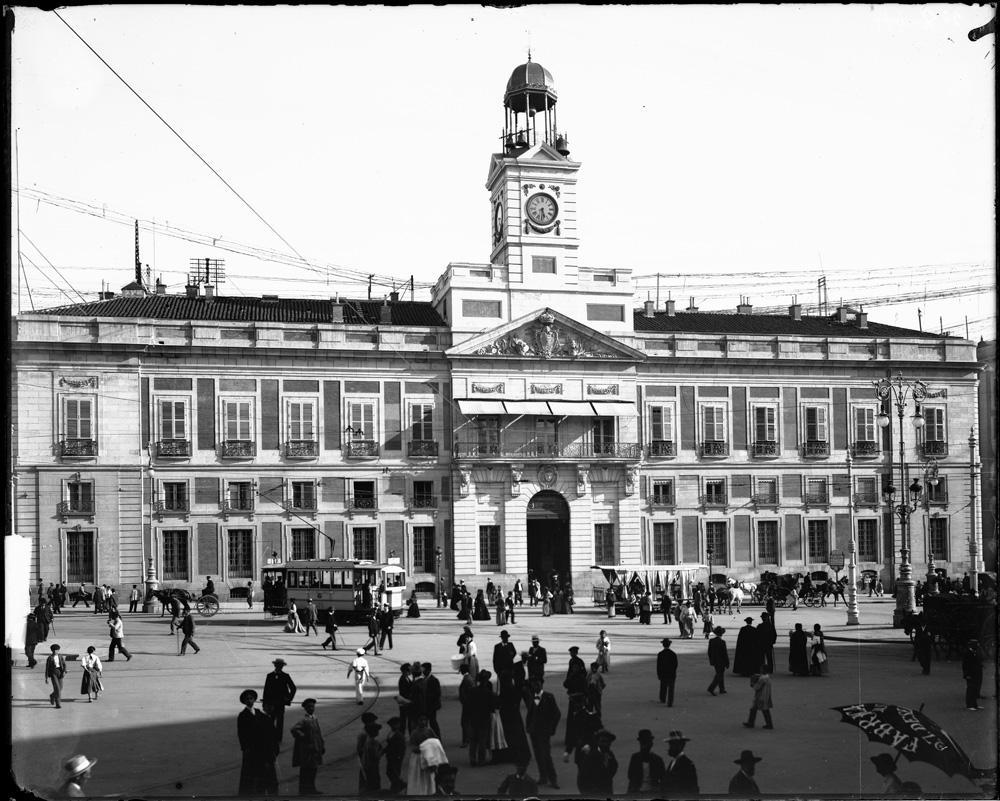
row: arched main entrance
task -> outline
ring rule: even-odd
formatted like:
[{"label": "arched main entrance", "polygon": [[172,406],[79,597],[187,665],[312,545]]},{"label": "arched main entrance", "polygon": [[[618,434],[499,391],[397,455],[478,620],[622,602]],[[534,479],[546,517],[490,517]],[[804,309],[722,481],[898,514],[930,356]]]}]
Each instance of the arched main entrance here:
[{"label": "arched main entrance", "polygon": [[560,584],[570,576],[570,519],[569,506],[561,494],[550,490],[542,490],[529,500],[527,512],[527,561],[529,573],[544,586],[548,586],[554,573],[558,575]]}]

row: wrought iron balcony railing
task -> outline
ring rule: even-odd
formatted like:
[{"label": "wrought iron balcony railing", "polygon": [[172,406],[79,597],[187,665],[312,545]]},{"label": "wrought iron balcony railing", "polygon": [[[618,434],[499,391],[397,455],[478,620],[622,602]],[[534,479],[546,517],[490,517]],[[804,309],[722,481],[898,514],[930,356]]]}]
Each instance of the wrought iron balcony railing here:
[{"label": "wrought iron balcony railing", "polygon": [[752,501],[758,506],[774,507],[778,506],[778,497],[776,493],[771,492],[769,493],[759,493],[753,496]]},{"label": "wrought iron balcony railing", "polygon": [[944,441],[928,440],[920,444],[922,456],[925,458],[933,458],[946,457],[948,454],[948,443]]},{"label": "wrought iron balcony railing", "polygon": [[460,442],[455,443],[455,454],[457,458],[494,460],[504,458],[527,459],[536,458],[599,459],[640,460],[642,450],[638,443],[607,442],[593,443],[580,442],[564,443],[547,443],[504,440],[496,443]]},{"label": "wrought iron balcony railing", "polygon": [[863,493],[859,492],[854,494],[853,498],[855,506],[877,507],[880,503],[880,499],[877,493]]},{"label": "wrought iron balcony railing", "polygon": [[302,497],[297,499],[291,498],[284,501],[282,505],[286,510],[293,511],[314,511],[317,507],[317,502],[315,497]]},{"label": "wrought iron balcony railing", "polygon": [[948,495],[947,491],[938,491],[933,493],[927,493],[926,498],[927,504],[930,506],[939,506],[948,504]]},{"label": "wrought iron balcony railing", "polygon": [[254,504],[252,499],[227,499],[222,502],[221,507],[223,512],[228,513],[237,513],[252,512],[254,509]]},{"label": "wrought iron balcony railing", "polygon": [[701,455],[704,457],[724,457],[729,455],[729,446],[728,442],[719,440],[706,440],[701,443]]},{"label": "wrought iron balcony railing", "polygon": [[95,440],[91,439],[64,439],[59,444],[59,452],[61,457],[68,458],[88,458],[97,456],[97,444]]},{"label": "wrought iron balcony railing", "polygon": [[701,503],[707,507],[723,507],[727,505],[727,493],[709,493],[701,496]]},{"label": "wrought iron balcony railing", "polygon": [[825,492],[807,492],[804,497],[804,503],[807,505],[818,505],[822,506],[829,505],[829,495]]},{"label": "wrought iron balcony railing", "polygon": [[318,442],[314,440],[289,440],[285,446],[285,454],[286,458],[295,459],[310,459],[318,457]]},{"label": "wrought iron balcony railing", "polygon": [[379,444],[374,440],[351,440],[344,443],[344,456],[355,458],[373,458],[379,456]]},{"label": "wrought iron balcony railing", "polygon": [[652,440],[649,449],[649,458],[667,458],[676,456],[675,442],[669,440]]},{"label": "wrought iron balcony railing", "polygon": [[672,494],[653,494],[650,499],[650,504],[654,507],[675,507],[675,501]]},{"label": "wrought iron balcony railing", "polygon": [[760,440],[752,443],[752,455],[757,458],[775,457],[778,456],[778,442],[771,440]]},{"label": "wrought iron balcony railing", "polygon": [[185,458],[190,457],[191,450],[190,445],[190,441],[186,439],[168,439],[156,441],[156,454],[158,458]]},{"label": "wrought iron balcony railing", "polygon": [[437,457],[439,453],[439,443],[435,440],[409,440],[407,448],[407,455],[410,457]]},{"label": "wrought iron balcony railing", "polygon": [[57,509],[59,515],[63,517],[76,516],[93,516],[95,513],[95,501],[90,500],[63,501],[58,504]]},{"label": "wrought iron balcony railing", "polygon": [[190,501],[186,498],[181,499],[163,500],[158,500],[153,503],[153,508],[155,512],[162,514],[168,514],[172,513],[185,514],[190,512]]},{"label": "wrought iron balcony railing", "polygon": [[256,443],[248,440],[225,440],[220,443],[220,449],[219,453],[222,458],[253,458],[256,454]]},{"label": "wrought iron balcony railing", "polygon": [[377,502],[377,498],[366,496],[354,496],[349,499],[349,508],[357,510],[372,511],[377,510],[378,506]]},{"label": "wrought iron balcony railing", "polygon": [[415,495],[410,498],[410,504],[412,508],[429,509],[436,509],[438,505],[438,500],[435,496],[421,495]]},{"label": "wrought iron balcony railing", "polygon": [[854,442],[853,449],[853,455],[857,458],[869,458],[879,456],[882,451],[878,442],[865,440],[859,440]]},{"label": "wrought iron balcony railing", "polygon": [[824,440],[807,440],[803,447],[803,455],[807,458],[825,458],[829,456],[829,443]]}]

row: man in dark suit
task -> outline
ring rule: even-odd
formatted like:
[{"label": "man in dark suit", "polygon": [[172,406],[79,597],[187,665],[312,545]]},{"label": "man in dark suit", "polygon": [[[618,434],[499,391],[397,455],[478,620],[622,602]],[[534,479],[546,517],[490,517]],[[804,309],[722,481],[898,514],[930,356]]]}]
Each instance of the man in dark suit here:
[{"label": "man in dark suit", "polygon": [[713,631],[713,638],[709,640],[708,651],[708,659],[715,672],[714,678],[708,687],[709,694],[714,695],[717,686],[721,695],[726,693],[724,680],[725,669],[729,667],[730,662],[725,642],[722,638],[725,633],[725,629],[717,626]]},{"label": "man in dark suit", "polygon": [[651,729],[641,729],[638,733],[639,751],[631,756],[627,772],[628,784],[627,792],[651,796],[657,795],[663,779],[665,768],[663,759],[651,751],[654,739]]},{"label": "man in dark suit", "polygon": [[393,647],[393,641],[392,636],[394,621],[394,615],[387,602],[383,607],[380,614],[380,627],[381,631],[379,647],[384,649],[387,641],[390,651]]},{"label": "man in dark suit", "polygon": [[513,670],[515,656],[517,652],[515,647],[509,640],[509,632],[506,630],[501,630],[500,637],[501,641],[494,646],[493,659],[493,668],[495,673],[498,677],[503,672]]},{"label": "man in dark suit", "polygon": [[563,685],[566,689],[568,694],[581,693],[586,693],[587,687],[587,669],[583,660],[578,656],[579,646],[572,646],[569,648],[570,658],[565,679]]},{"label": "man in dark suit", "polygon": [[291,704],[296,692],[296,686],[291,677],[282,670],[287,663],[281,658],[273,660],[274,670],[266,676],[262,700],[263,705],[271,710],[270,714],[274,720],[277,742],[281,742],[283,738],[283,726],[285,707]]},{"label": "man in dark suit", "polygon": [[310,629],[318,636],[317,624],[318,618],[318,611],[316,606],[312,599],[308,597],[307,603],[302,613],[303,624],[305,628],[305,636],[308,637]]},{"label": "man in dark suit", "polygon": [[551,737],[555,734],[561,714],[552,693],[542,690],[543,682],[540,678],[530,680],[531,694],[527,702],[526,729],[529,734],[539,772],[539,782],[543,783],[547,781],[552,788],[559,789],[556,773],[551,754]]},{"label": "man in dark suit", "polygon": [[676,797],[691,798],[699,795],[699,788],[696,768],[691,760],[684,752],[685,747],[688,740],[679,729],[670,732],[667,739],[669,760],[666,765],[661,786],[661,794],[665,797]]},{"label": "man in dark suit", "polygon": [[258,696],[255,690],[247,689],[240,694],[240,702],[246,707],[238,716],[237,724],[238,738],[243,755],[238,794],[243,797],[269,792],[277,795],[277,783],[275,767],[275,761],[278,751],[278,742],[273,721],[261,711],[253,708]]},{"label": "man in dark suit", "polygon": [[773,673],[774,669],[774,648],[777,638],[776,631],[771,616],[767,611],[761,614],[762,622],[757,628],[758,637],[762,655],[762,667],[769,673]]},{"label": "man in dark suit", "polygon": [[440,740],[441,737],[440,728],[436,716],[441,707],[442,692],[440,682],[436,676],[432,674],[432,663],[426,662],[421,665],[423,677],[423,689],[425,713],[427,715],[429,724]]},{"label": "man in dark suit", "polygon": [[375,610],[367,614],[367,621],[368,633],[370,640],[364,647],[365,652],[372,648],[375,656],[380,654],[378,640],[379,642],[380,631],[379,616]]},{"label": "man in dark suit", "polygon": [[671,640],[663,637],[662,642],[663,648],[657,657],[657,675],[660,684],[659,695],[660,704],[666,702],[668,706],[673,706],[676,676],[678,665],[678,657],[671,649]]},{"label": "man in dark suit", "polygon": [[734,775],[729,784],[729,794],[752,798],[759,798],[761,793],[754,778],[756,762],[762,761],[761,757],[756,757],[751,750],[743,750],[739,758],[733,761],[740,766],[740,770]]},{"label": "man in dark suit", "polygon": [[539,645],[540,639],[538,635],[532,636],[532,645],[528,651],[528,660],[527,671],[529,680],[539,679],[538,680],[544,681],[545,664],[547,663],[547,654],[546,649]]},{"label": "man in dark suit", "polygon": [[57,643],[50,646],[51,653],[46,661],[45,672],[46,683],[51,683],[52,687],[52,691],[49,696],[50,702],[57,708],[61,708],[61,696],[63,681],[66,671],[66,663],[65,658],[60,655],[60,647]]}]

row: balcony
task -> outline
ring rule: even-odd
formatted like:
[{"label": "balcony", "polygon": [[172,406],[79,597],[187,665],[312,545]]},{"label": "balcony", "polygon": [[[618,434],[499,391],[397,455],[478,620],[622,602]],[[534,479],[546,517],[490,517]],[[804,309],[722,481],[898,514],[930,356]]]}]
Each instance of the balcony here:
[{"label": "balcony", "polygon": [[875,458],[879,456],[882,451],[878,442],[872,441],[861,440],[854,442],[853,449],[853,456],[856,458]]},{"label": "balcony", "polygon": [[869,492],[859,492],[854,494],[853,499],[854,505],[857,507],[866,507],[877,508],[880,503],[880,499],[877,493]]},{"label": "balcony", "polygon": [[351,513],[356,511],[365,512],[376,512],[378,508],[377,498],[370,496],[352,496],[348,501],[348,512]]},{"label": "balcony", "polygon": [[91,439],[65,439],[59,442],[59,455],[63,458],[92,458],[97,456],[97,444],[95,440]]},{"label": "balcony", "polygon": [[948,443],[943,441],[929,440],[920,444],[921,455],[926,459],[945,457],[948,455]]},{"label": "balcony", "polygon": [[190,504],[187,498],[182,499],[162,500],[153,501],[153,510],[159,514],[186,514],[190,512]]},{"label": "balcony", "polygon": [[654,494],[650,497],[650,505],[654,508],[673,508],[675,504],[673,495],[664,493],[660,494]]},{"label": "balcony", "polygon": [[722,508],[727,506],[727,493],[710,493],[708,494],[702,495],[700,499],[703,506],[707,508]]},{"label": "balcony", "polygon": [[156,454],[157,458],[189,458],[191,454],[190,441],[186,439],[169,439],[167,440],[161,440],[156,442]]},{"label": "balcony", "polygon": [[407,456],[413,458],[436,458],[439,454],[439,445],[437,441],[433,440],[410,440],[407,445]]},{"label": "balcony", "polygon": [[317,507],[316,497],[302,497],[297,499],[291,498],[284,501],[282,505],[288,511],[315,511]]},{"label": "balcony", "polygon": [[804,505],[809,506],[820,506],[824,507],[829,506],[829,495],[825,492],[807,492],[803,498]]},{"label": "balcony", "polygon": [[671,458],[676,456],[675,442],[667,440],[652,440],[649,449],[649,458]]},{"label": "balcony", "polygon": [[410,504],[413,509],[437,509],[438,505],[438,500],[435,496],[421,495],[415,495],[410,498]]},{"label": "balcony", "polygon": [[252,441],[242,440],[225,440],[220,443],[219,454],[221,458],[244,459],[252,458],[256,456],[256,443]]},{"label": "balcony", "polygon": [[456,458],[468,459],[499,460],[508,458],[519,459],[598,459],[638,461],[641,457],[642,447],[637,443],[606,442],[594,443],[579,442],[565,443],[505,440],[498,442],[487,443],[471,442],[457,442],[454,447]]},{"label": "balcony", "polygon": [[755,458],[774,458],[778,456],[778,442],[771,440],[762,440],[752,443],[751,455]]},{"label": "balcony", "polygon": [[716,440],[706,440],[701,443],[700,450],[702,458],[717,458],[729,456],[729,447],[728,442]]},{"label": "balcony", "polygon": [[254,510],[254,504],[252,499],[248,498],[230,498],[222,502],[221,507],[223,514],[227,516],[230,514],[248,514],[252,517]]},{"label": "balcony", "polygon": [[829,444],[827,441],[813,440],[807,440],[803,447],[803,456],[806,458],[829,458]]},{"label": "balcony", "polygon": [[759,493],[753,496],[752,499],[753,503],[758,507],[778,507],[778,497],[776,492],[768,492],[766,493]]},{"label": "balcony", "polygon": [[291,459],[313,459],[318,457],[318,442],[314,440],[291,440],[285,443],[285,457]]},{"label": "balcony", "polygon": [[354,458],[377,458],[379,455],[379,444],[374,440],[352,440],[345,443],[343,451],[345,457]]},{"label": "balcony", "polygon": [[63,518],[72,517],[88,517],[92,518],[95,514],[95,503],[92,499],[90,500],[62,501],[57,506],[57,512],[59,516]]}]

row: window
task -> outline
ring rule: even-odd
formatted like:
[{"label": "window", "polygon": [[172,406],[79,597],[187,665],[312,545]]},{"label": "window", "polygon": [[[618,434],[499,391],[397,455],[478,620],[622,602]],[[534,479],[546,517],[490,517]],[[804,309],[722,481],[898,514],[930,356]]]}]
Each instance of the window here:
[{"label": "window", "polygon": [[532,256],[532,273],[541,273],[556,274],[556,260],[554,257],[536,256]]},{"label": "window", "polygon": [[609,565],[615,564],[614,529],[614,525],[610,523],[599,523],[594,525],[594,549],[595,559],[598,564]]},{"label": "window", "polygon": [[772,406],[754,406],[753,411],[754,428],[753,430],[755,443],[762,443],[766,442],[773,443],[777,441],[776,415],[776,409]]},{"label": "window", "polygon": [[710,505],[714,506],[725,505],[727,501],[726,494],[726,479],[709,479],[705,481],[705,492],[704,501],[705,505]]},{"label": "window", "polygon": [[673,506],[675,502],[674,499],[674,484],[672,479],[653,480],[652,489],[652,503],[656,506]]},{"label": "window", "polygon": [[184,530],[163,530],[162,535],[163,559],[162,570],[164,580],[173,580],[188,581],[189,575],[188,532]]},{"label": "window", "polygon": [[373,527],[358,527],[353,529],[353,541],[354,551],[353,558],[356,560],[367,560],[374,561],[376,558],[376,529]]},{"label": "window", "polygon": [[435,542],[435,530],[433,526],[416,526],[413,530],[413,540],[414,558],[413,567],[414,571],[433,573],[436,567]]},{"label": "window", "polygon": [[925,418],[924,435],[925,441],[932,442],[943,442],[947,441],[945,426],[945,409],[942,407],[924,407],[923,412]]},{"label": "window", "polygon": [[315,532],[309,528],[295,528],[291,530],[292,546],[292,559],[313,559],[317,558],[316,547],[316,539]]},{"label": "window", "polygon": [[778,522],[774,520],[759,520],[757,524],[757,563],[762,564],[777,564],[778,542]]},{"label": "window", "polygon": [[315,437],[315,404],[311,401],[300,401],[296,400],[288,402],[287,408],[288,440],[293,441],[313,441]]},{"label": "window", "polygon": [[728,563],[728,552],[727,523],[723,521],[710,521],[705,523],[706,548],[711,548],[713,565],[724,565]]},{"label": "window", "polygon": [[756,503],[763,505],[778,505],[778,493],[777,489],[778,481],[775,477],[756,478]]},{"label": "window", "polygon": [[595,283],[602,283],[615,284],[615,272],[594,272],[592,275],[592,281]]},{"label": "window", "polygon": [[376,484],[374,480],[357,480],[353,482],[352,505],[354,509],[360,509],[373,510],[377,508],[376,501]]},{"label": "window", "polygon": [[928,531],[930,552],[937,561],[949,561],[949,555],[948,518],[942,517],[932,517],[928,519],[929,527]]},{"label": "window", "polygon": [[94,486],[92,481],[68,481],[66,484],[66,505],[67,511],[93,514],[95,508],[94,501]]},{"label": "window", "polygon": [[311,480],[306,481],[291,481],[291,497],[292,507],[298,509],[315,509],[316,505],[315,482]]},{"label": "window", "polygon": [[374,440],[375,436],[375,404],[370,401],[350,401],[348,405],[348,423],[349,429],[347,433],[352,440]]},{"label": "window", "polygon": [[64,433],[66,439],[75,440],[93,440],[92,401],[88,399],[65,399],[64,404]]},{"label": "window", "polygon": [[663,523],[653,523],[653,564],[676,564],[676,550],[675,525],[672,521]]},{"label": "window", "polygon": [[829,554],[829,524],[827,520],[809,520],[807,531],[807,554],[809,562],[826,562]]},{"label": "window", "polygon": [[855,441],[858,443],[876,443],[876,410],[871,407],[855,407],[854,414]]},{"label": "window", "polygon": [[433,404],[422,404],[418,403],[411,406],[411,436],[413,440],[420,441],[429,441],[434,439],[433,432]]},{"label": "window", "polygon": [[858,560],[868,562],[874,562],[878,561],[877,549],[878,537],[878,521],[874,519],[861,519],[857,521],[857,526]]},{"label": "window", "polygon": [[501,318],[501,301],[485,300],[474,300],[464,299],[462,302],[462,316],[468,318]]},{"label": "window", "polygon": [[804,409],[804,416],[807,442],[817,442],[826,443],[828,439],[827,428],[827,408],[824,406],[809,406]]},{"label": "window", "polygon": [[558,455],[557,442],[557,420],[550,418],[536,418],[534,422],[533,439],[530,454],[535,456],[550,455]]},{"label": "window", "polygon": [[586,304],[587,321],[603,321],[622,322],[625,318],[625,307],[622,305],[610,304]]},{"label": "window", "polygon": [[481,417],[476,419],[475,423],[476,443],[479,455],[498,455],[500,451],[500,428],[499,419],[495,417]]},{"label": "window", "polygon": [[189,509],[188,500],[188,487],[187,482],[165,481],[161,483],[163,508],[172,511],[185,511]]},{"label": "window", "polygon": [[859,476],[856,480],[856,486],[857,490],[856,499],[856,504],[871,505],[876,505],[879,503],[878,484],[878,478],[875,476]]},{"label": "window", "polygon": [[594,418],[592,423],[593,451],[595,455],[614,455],[615,420],[612,418]]},{"label": "window", "polygon": [[252,400],[234,400],[232,401],[224,401],[223,405],[224,413],[224,424],[225,440],[230,441],[248,441],[253,439],[252,418]]},{"label": "window", "polygon": [[228,533],[228,572],[230,578],[252,578],[253,574],[252,545],[252,531],[248,529],[230,529]]},{"label": "window", "polygon": [[480,525],[479,530],[479,540],[480,570],[486,572],[500,570],[500,527],[496,525]]},{"label": "window", "polygon": [[94,536],[92,531],[68,531],[67,536],[67,582],[72,584],[81,583],[91,583],[95,582],[94,559]]},{"label": "window", "polygon": [[229,508],[235,510],[249,510],[253,508],[253,498],[251,481],[234,481],[228,483],[226,497]]},{"label": "window", "polygon": [[651,447],[651,456],[671,456],[675,454],[674,447],[674,410],[672,405],[654,405],[649,408]]},{"label": "window", "polygon": [[702,424],[702,454],[708,456],[715,456],[726,455],[728,451],[726,432],[726,406],[721,404],[704,404],[700,407]]},{"label": "window", "polygon": [[807,503],[818,504],[828,504],[828,496],[827,479],[824,477],[815,478],[807,477],[805,483],[805,498]]},{"label": "window", "polygon": [[492,278],[492,269],[470,269],[469,273],[470,277],[490,279]]},{"label": "window", "polygon": [[437,504],[434,492],[434,481],[413,481],[413,506],[416,508],[435,508]]},{"label": "window", "polygon": [[159,407],[160,440],[185,440],[187,436],[186,413],[186,402],[182,400],[174,400],[160,399]]},{"label": "window", "polygon": [[938,484],[934,485],[928,481],[926,484],[926,498],[928,503],[932,505],[947,504],[948,498],[947,476],[942,476],[938,475]]}]

